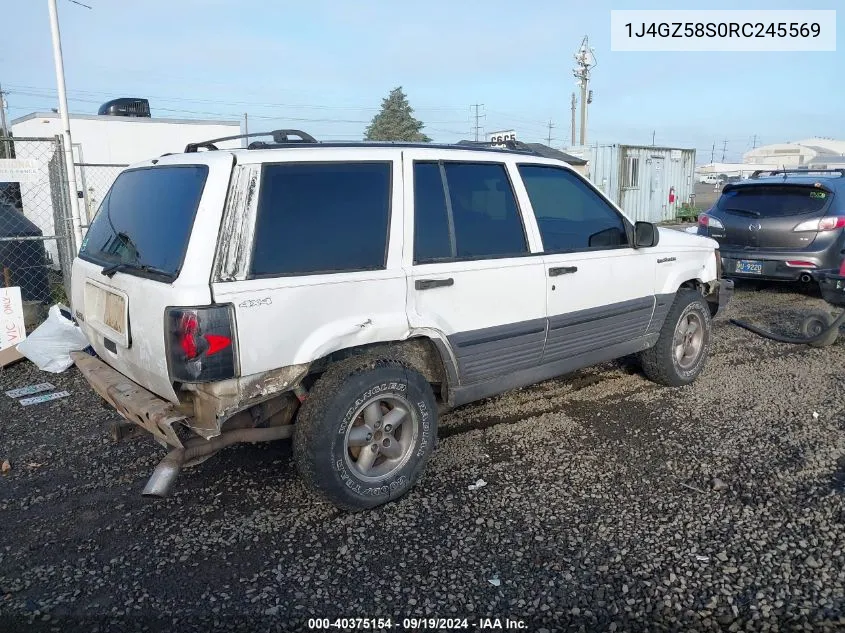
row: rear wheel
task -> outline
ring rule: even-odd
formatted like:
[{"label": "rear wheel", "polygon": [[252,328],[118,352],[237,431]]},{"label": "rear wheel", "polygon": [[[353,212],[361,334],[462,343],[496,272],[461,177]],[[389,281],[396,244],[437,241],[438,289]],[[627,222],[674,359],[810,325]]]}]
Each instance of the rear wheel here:
[{"label": "rear wheel", "polygon": [[820,348],[829,346],[836,342],[839,333],[837,328],[830,328],[834,320],[830,314],[822,310],[818,310],[810,313],[803,321],[801,325],[801,334],[806,338],[818,336],[827,330],[827,333],[819,340],[809,343],[811,346]]},{"label": "rear wheel", "polygon": [[435,443],[437,423],[437,406],[431,387],[419,373],[396,360],[368,357],[356,357],[334,364],[313,386],[298,415],[294,435],[295,461],[299,472],[308,486],[340,508],[353,511],[371,508],[398,498],[408,491],[421,475]]},{"label": "rear wheel", "polygon": [[653,381],[668,386],[680,386],[692,383],[703,370],[710,349],[711,327],[711,314],[705,299],[696,290],[682,289],[678,293],[662,327],[656,345],[640,354],[640,360],[646,376]]}]

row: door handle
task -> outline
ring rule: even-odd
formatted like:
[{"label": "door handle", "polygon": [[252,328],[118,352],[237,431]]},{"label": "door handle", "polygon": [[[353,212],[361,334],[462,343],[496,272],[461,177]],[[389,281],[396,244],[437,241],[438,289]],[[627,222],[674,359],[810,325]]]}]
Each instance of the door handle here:
[{"label": "door handle", "polygon": [[424,290],[439,287],[446,287],[454,285],[454,278],[446,278],[444,279],[419,279],[415,281],[415,290]]},{"label": "door handle", "polygon": [[569,266],[567,267],[553,267],[549,269],[549,276],[552,277],[561,275],[566,274],[571,274],[577,272],[578,269],[577,266]]}]

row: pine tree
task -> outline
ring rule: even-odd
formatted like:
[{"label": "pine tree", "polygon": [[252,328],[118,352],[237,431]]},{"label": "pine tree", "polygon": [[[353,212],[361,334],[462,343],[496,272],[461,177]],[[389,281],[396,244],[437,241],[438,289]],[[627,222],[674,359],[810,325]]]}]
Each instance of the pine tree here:
[{"label": "pine tree", "polygon": [[392,90],[387,98],[383,99],[381,111],[375,116],[365,132],[365,140],[372,141],[390,141],[431,142],[430,138],[421,131],[424,126],[422,122],[413,117],[413,110],[410,105],[405,94],[400,86]]}]

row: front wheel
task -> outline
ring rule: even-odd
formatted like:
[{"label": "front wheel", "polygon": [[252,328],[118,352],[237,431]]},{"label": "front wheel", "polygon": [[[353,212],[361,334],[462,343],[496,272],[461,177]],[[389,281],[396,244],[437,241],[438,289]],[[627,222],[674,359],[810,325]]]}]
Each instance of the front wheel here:
[{"label": "front wheel", "polygon": [[692,383],[703,371],[710,348],[712,327],[710,310],[704,298],[696,290],[682,289],[678,293],[662,327],[656,345],[640,354],[641,363],[646,376],[653,381],[668,386],[682,386]]},{"label": "front wheel", "polygon": [[431,387],[422,375],[396,360],[367,357],[353,357],[330,367],[313,386],[298,415],[294,432],[294,458],[298,471],[308,486],[340,508],[353,511],[371,508],[401,497],[412,487],[421,475],[435,443],[437,428],[437,407]]}]

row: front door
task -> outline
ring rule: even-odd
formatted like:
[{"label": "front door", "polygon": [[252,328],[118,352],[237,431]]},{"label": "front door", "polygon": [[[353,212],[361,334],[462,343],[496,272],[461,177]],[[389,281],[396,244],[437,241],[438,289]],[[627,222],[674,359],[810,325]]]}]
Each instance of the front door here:
[{"label": "front door", "polygon": [[405,182],[413,185],[406,189],[406,245],[413,244],[412,252],[406,253],[407,277],[407,316],[412,330],[447,341],[455,356],[460,384],[466,386],[540,364],[546,332],[544,267],[541,256],[531,256],[523,219],[516,201],[505,164],[498,162],[460,162],[425,160],[426,152],[405,152]]},{"label": "front door", "polygon": [[592,186],[571,170],[554,166],[522,165],[519,170],[534,212],[543,244],[548,323],[549,330],[543,358],[544,363],[571,361],[573,366],[590,364],[601,358],[610,358],[623,354],[645,334],[654,310],[655,257],[644,250],[631,248],[624,218]]}]

